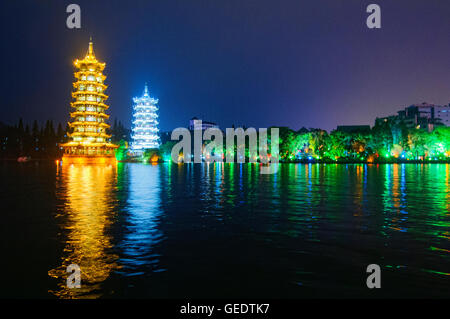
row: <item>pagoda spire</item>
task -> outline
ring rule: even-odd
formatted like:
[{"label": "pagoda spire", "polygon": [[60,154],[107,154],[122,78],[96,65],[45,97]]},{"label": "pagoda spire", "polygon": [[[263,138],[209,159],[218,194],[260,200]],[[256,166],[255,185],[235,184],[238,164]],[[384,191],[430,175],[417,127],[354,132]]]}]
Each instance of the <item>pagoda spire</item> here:
[{"label": "pagoda spire", "polygon": [[145,96],[149,96],[148,87],[147,82],[145,82],[144,95]]},{"label": "pagoda spire", "polygon": [[86,58],[88,58],[95,59],[95,55],[93,49],[93,44],[92,37],[90,37],[89,43],[88,52],[86,56]]}]

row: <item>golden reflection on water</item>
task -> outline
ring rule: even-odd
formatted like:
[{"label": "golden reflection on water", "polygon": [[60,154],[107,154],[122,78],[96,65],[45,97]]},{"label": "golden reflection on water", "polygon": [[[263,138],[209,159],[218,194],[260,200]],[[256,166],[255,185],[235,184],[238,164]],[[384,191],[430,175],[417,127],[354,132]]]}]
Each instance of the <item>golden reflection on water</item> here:
[{"label": "golden reflection on water", "polygon": [[[49,271],[49,276],[58,279],[58,287],[56,291],[48,291],[60,298],[99,298],[100,284],[108,278],[113,270],[119,268],[116,263],[117,257],[109,251],[112,247],[111,238],[107,233],[114,217],[114,209],[115,201],[111,196],[117,177],[115,166],[97,166],[91,165],[85,166],[70,165],[59,168],[58,174],[57,196],[65,202],[57,217],[59,225],[60,223],[62,240],[65,246],[60,266]],[[81,288],[68,289],[66,280],[69,275],[66,271],[67,265],[76,264],[81,267]]]}]

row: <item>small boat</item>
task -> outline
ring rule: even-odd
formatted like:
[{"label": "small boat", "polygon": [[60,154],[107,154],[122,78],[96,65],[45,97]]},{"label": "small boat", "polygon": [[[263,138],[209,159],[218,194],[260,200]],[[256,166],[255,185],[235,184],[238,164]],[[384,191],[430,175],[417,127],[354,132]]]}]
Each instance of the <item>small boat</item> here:
[{"label": "small boat", "polygon": [[17,162],[24,163],[22,162],[27,162],[31,160],[31,157],[29,156],[22,156],[17,158]]}]

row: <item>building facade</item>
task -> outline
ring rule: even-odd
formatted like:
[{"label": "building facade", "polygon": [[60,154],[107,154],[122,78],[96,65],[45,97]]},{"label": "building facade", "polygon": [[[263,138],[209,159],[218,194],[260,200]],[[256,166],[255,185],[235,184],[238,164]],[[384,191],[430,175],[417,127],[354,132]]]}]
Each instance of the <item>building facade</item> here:
[{"label": "building facade", "polygon": [[435,106],[434,111],[434,117],[438,119],[443,124],[447,126],[450,126],[450,104],[442,106]]}]

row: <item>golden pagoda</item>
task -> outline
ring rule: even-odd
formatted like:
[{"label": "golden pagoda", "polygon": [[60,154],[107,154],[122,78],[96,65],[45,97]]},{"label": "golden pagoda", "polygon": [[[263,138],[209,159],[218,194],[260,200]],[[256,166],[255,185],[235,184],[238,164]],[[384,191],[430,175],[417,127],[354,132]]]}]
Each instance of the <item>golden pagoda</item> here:
[{"label": "golden pagoda", "polygon": [[107,87],[103,82],[107,76],[102,73],[105,67],[105,63],[99,62],[96,58],[93,51],[92,39],[89,43],[89,49],[84,59],[74,61],[74,65],[76,69],[74,75],[76,80],[73,84],[75,90],[71,93],[74,100],[71,105],[74,111],[70,113],[72,120],[68,123],[72,132],[68,134],[70,138],[70,142],[60,145],[64,148],[63,163],[110,163],[115,162],[115,150],[119,146],[106,141],[111,137],[105,132],[110,126],[105,121],[110,117],[105,112],[109,107],[103,102],[109,97],[103,93]]}]

